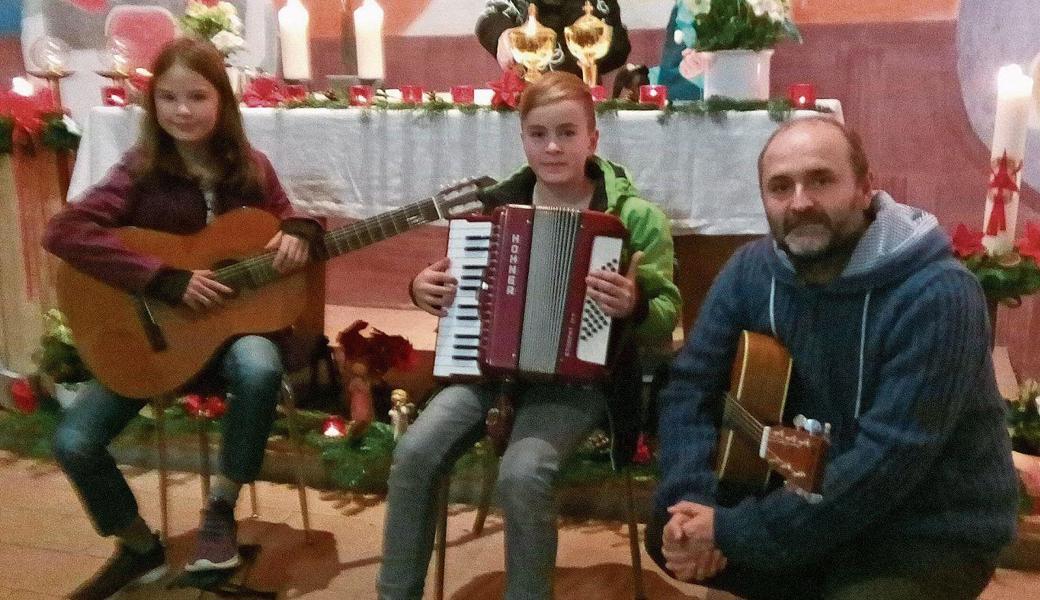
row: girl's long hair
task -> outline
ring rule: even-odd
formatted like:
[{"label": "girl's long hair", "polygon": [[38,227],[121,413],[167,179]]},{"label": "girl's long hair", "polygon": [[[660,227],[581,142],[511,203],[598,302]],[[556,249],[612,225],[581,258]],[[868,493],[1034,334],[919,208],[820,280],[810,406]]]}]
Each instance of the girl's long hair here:
[{"label": "girl's long hair", "polygon": [[217,178],[216,189],[219,198],[223,198],[230,194],[247,198],[257,197],[263,188],[260,171],[252,157],[250,146],[244,132],[238,105],[226,73],[223,56],[210,42],[183,36],[168,43],[154,61],[152,68],[153,77],[146,96],[145,107],[146,111],[138,144],[140,160],[131,168],[135,181],[160,180],[166,177],[188,177],[186,167],[176,149],[173,138],[158,124],[155,102],[155,82],[177,63],[199,74],[215,87],[218,93],[218,118],[209,140],[209,148],[214,160]]}]

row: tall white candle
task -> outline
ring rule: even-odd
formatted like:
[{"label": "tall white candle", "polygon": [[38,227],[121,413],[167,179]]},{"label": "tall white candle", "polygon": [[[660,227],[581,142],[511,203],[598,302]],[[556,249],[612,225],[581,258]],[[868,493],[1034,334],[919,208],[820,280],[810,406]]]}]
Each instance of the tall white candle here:
[{"label": "tall white candle", "polygon": [[[1006,65],[998,71],[998,89],[993,138],[991,149],[991,168],[996,171],[1000,159],[1006,154],[1008,169],[1016,184],[1020,186],[1020,173],[1025,147],[1033,84],[1033,80],[1023,74],[1022,69],[1017,65]],[[1000,254],[1011,249],[1013,243],[1018,209],[1018,192],[1004,193],[1004,208],[1006,229],[993,236],[987,235],[982,241],[991,254]],[[987,197],[984,219],[984,231],[989,228],[994,206],[994,190],[990,190]]]},{"label": "tall white candle", "polygon": [[384,17],[384,11],[375,0],[364,0],[363,4],[354,12],[355,33],[357,53],[358,76],[364,78],[376,78],[381,79],[385,77],[385,71],[382,30]]},{"label": "tall white candle", "polygon": [[286,79],[307,80],[311,79],[311,73],[308,30],[309,24],[309,13],[299,0],[288,0],[287,4],[278,12],[282,62],[282,76]]}]

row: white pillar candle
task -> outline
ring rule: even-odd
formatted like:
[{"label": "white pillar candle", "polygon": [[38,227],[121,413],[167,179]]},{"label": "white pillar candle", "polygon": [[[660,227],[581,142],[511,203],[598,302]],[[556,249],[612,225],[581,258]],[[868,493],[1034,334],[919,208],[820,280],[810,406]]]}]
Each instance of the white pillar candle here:
[{"label": "white pillar candle", "polygon": [[[1008,169],[1016,184],[1020,185],[1020,173],[1025,147],[1033,84],[1033,80],[1023,74],[1022,69],[1017,65],[1006,65],[998,71],[998,89],[993,138],[991,149],[991,170],[996,171],[999,161],[1006,153]],[[1003,197],[1006,229],[993,236],[986,235],[983,242],[991,254],[1002,254],[1012,248],[1018,209],[1018,192],[1006,192]],[[988,190],[984,219],[984,231],[988,229],[993,211],[995,190]]]},{"label": "white pillar candle", "polygon": [[309,15],[306,9],[299,0],[288,0],[287,4],[278,13],[282,63],[282,75],[284,79],[309,80],[311,75],[308,29],[309,25]]},{"label": "white pillar candle", "polygon": [[383,79],[385,75],[382,29],[384,17],[384,11],[375,0],[364,0],[363,4],[354,12],[355,33],[357,56],[358,76],[364,78]]}]

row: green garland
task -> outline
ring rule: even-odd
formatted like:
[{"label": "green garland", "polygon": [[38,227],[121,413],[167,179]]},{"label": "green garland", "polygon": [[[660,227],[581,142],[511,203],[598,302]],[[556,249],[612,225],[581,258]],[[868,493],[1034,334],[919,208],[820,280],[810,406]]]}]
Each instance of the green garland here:
[{"label": "green garland", "polygon": [[[615,114],[620,111],[660,111],[659,121],[665,122],[674,115],[685,116],[712,116],[732,112],[767,111],[772,120],[779,122],[789,119],[794,107],[788,98],[774,98],[767,100],[744,100],[718,96],[714,96],[705,100],[669,103],[662,109],[655,105],[626,100],[612,99],[595,104],[595,109],[598,115]],[[453,110],[457,110],[465,114],[474,114],[480,112],[515,112],[513,108],[468,104],[458,104],[429,94],[427,100],[419,104],[391,101],[381,89],[370,106],[360,108],[365,111],[416,111],[426,114],[438,114]],[[309,94],[306,99],[287,101],[279,106],[286,109],[307,108],[341,109],[355,108],[332,92],[321,94]],[[823,105],[805,109],[830,114],[832,110]]]},{"label": "green garland", "polygon": [[[42,116],[44,126],[38,141],[45,147],[57,152],[66,151],[73,151],[77,149],[81,138],[80,134],[70,130],[61,113],[49,113]],[[14,147],[14,120],[10,117],[0,115],[0,155],[12,153]]]},{"label": "green garland", "polygon": [[1011,252],[1006,255],[998,257],[993,257],[987,254],[979,254],[961,259],[964,264],[978,279],[986,297],[1012,307],[1021,305],[1021,297],[1040,292],[1040,266],[1032,257],[1024,257],[1015,252]]}]

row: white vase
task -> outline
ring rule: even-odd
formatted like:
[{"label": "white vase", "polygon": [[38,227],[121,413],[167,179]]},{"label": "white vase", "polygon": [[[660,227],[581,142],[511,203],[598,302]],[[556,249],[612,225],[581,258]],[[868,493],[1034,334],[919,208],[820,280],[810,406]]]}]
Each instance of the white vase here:
[{"label": "white vase", "polygon": [[769,99],[770,75],[770,60],[773,52],[772,48],[759,51],[745,50],[725,50],[710,52],[710,61],[704,75],[704,97],[721,96],[744,100],[765,100]]},{"label": "white vase", "polygon": [[69,410],[76,404],[76,400],[81,389],[85,384],[85,382],[78,382],[76,383],[56,383],[54,389],[54,397],[63,410]]}]

